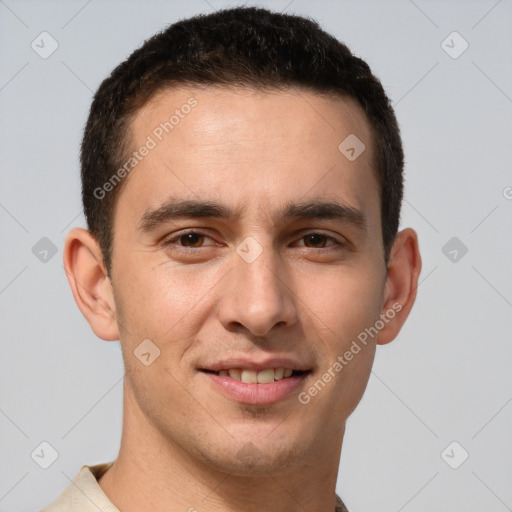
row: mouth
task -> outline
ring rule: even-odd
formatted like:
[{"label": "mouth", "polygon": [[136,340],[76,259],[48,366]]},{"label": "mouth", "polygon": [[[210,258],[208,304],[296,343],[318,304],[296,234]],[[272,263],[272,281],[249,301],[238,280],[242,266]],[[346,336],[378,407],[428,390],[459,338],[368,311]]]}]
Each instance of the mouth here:
[{"label": "mouth", "polygon": [[292,396],[299,392],[299,388],[304,387],[305,380],[312,370],[300,370],[287,367],[264,368],[242,368],[238,367],[224,368],[217,369],[201,369],[199,373],[205,375],[213,389],[229,399],[239,403],[254,405],[266,405],[276,403]]},{"label": "mouth", "polygon": [[213,370],[204,369],[203,372],[210,373],[223,377],[227,377],[247,384],[268,384],[285,379],[307,373],[306,371],[298,370],[294,370],[290,368],[268,368],[260,370],[245,369],[239,368],[231,368],[217,371]]}]

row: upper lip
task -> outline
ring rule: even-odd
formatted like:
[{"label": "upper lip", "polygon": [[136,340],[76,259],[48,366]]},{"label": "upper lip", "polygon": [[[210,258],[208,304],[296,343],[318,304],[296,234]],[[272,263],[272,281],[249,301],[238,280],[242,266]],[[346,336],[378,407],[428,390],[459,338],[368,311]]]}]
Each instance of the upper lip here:
[{"label": "upper lip", "polygon": [[291,369],[297,371],[309,371],[311,367],[286,357],[274,357],[258,361],[253,360],[246,358],[234,358],[226,359],[208,364],[200,368],[202,370],[218,371],[223,370],[235,369],[259,371],[271,368],[280,368]]}]

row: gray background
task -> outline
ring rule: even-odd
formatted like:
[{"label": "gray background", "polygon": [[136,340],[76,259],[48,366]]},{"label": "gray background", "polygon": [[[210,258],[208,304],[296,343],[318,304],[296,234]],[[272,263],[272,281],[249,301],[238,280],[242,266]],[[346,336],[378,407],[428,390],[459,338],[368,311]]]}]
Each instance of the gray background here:
[{"label": "gray background", "polygon": [[[313,16],[323,27],[347,43],[356,54],[366,59],[392,98],[402,130],[406,156],[407,185],[402,224],[418,231],[424,266],[416,304],[403,331],[392,344],[379,348],[366,394],[348,423],[337,488],[351,512],[512,511],[512,388],[511,384],[512,278],[512,143],[512,1],[333,1],[275,0],[257,3],[276,10]],[[74,303],[62,266],[62,250],[66,232],[73,226],[85,226],[81,215],[78,148],[92,93],[109,71],[149,36],[179,18],[232,5],[219,0],[103,2],[98,0],[47,2],[0,0],[0,121],[1,161],[0,217],[2,240],[0,286],[2,343],[0,363],[0,512],[34,511],[53,501],[83,465],[112,461],[118,452],[121,430],[123,364],[118,342],[103,342],[95,337]],[[46,440],[59,454],[49,469],[42,469],[31,455]],[[30,46],[46,30],[60,46],[45,60]],[[58,252],[42,257],[43,236],[51,240]],[[456,59],[452,56],[463,48],[463,41],[448,35],[457,30],[470,47]],[[465,449],[470,457],[457,469],[448,466],[460,464]],[[456,236],[455,246],[443,247]],[[462,243],[469,251],[462,257]]]}]

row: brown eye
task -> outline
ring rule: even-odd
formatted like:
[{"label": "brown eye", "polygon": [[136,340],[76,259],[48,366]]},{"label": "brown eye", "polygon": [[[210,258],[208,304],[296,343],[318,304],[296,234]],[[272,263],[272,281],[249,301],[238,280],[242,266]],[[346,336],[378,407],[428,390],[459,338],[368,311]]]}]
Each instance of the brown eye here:
[{"label": "brown eye", "polygon": [[204,250],[215,245],[214,240],[204,233],[191,230],[190,231],[178,233],[162,242],[163,248],[168,251],[181,251],[181,253],[190,254],[202,252],[195,249],[200,249]]},{"label": "brown eye", "polygon": [[321,248],[325,247],[328,240],[333,240],[333,239],[324,235],[316,233],[312,233],[314,234],[309,234],[303,237],[306,247]]},{"label": "brown eye", "polygon": [[182,246],[187,247],[200,247],[204,241],[204,235],[198,233],[190,232],[192,233],[187,233],[180,236],[179,240]]}]

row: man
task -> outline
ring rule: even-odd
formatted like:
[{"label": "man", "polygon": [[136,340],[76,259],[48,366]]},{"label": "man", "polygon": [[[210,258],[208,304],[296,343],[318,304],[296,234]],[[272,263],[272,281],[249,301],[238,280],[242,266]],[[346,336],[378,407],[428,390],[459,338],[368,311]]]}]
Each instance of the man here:
[{"label": "man", "polygon": [[125,367],[123,432],[119,455],[114,462],[84,467],[72,483],[47,511],[294,511],[329,512],[347,510],[335,491],[345,424],[364,393],[377,345],[395,339],[413,306],[421,264],[416,233],[410,228],[397,232],[403,188],[403,153],[396,119],[381,85],[364,62],[310,20],[254,8],[236,8],[178,22],[152,38],[113,71],[96,92],[84,134],[81,155],[84,208],[89,230],[74,228],[66,238],[64,264],[74,298],[95,334],[105,340],[120,340]]}]

